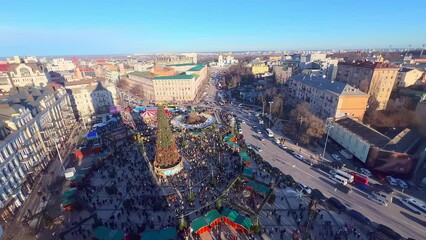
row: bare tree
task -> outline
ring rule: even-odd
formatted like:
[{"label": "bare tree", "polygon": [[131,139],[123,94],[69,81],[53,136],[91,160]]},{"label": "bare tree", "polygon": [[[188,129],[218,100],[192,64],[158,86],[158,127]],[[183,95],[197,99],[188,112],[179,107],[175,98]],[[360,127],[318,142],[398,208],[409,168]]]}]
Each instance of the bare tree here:
[{"label": "bare tree", "polygon": [[299,104],[296,108],[291,111],[290,118],[290,122],[285,126],[284,131],[296,138],[300,144],[309,144],[315,139],[321,138],[325,133],[325,123],[320,119],[311,113],[309,109],[309,103],[304,102]]}]

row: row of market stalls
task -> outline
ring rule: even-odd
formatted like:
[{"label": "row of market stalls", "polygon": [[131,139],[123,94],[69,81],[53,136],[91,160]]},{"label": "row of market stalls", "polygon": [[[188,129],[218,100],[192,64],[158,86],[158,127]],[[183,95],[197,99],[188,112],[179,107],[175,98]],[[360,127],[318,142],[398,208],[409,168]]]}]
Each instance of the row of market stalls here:
[{"label": "row of market stalls", "polygon": [[[127,234],[122,230],[117,230],[109,228],[105,226],[99,226],[93,230],[91,236],[93,240],[125,240],[130,239],[128,234]],[[141,240],[174,240],[178,239],[177,229],[173,228],[166,228],[159,230],[150,230],[144,231],[141,235]]]},{"label": "row of market stalls", "polygon": [[100,168],[105,160],[109,158],[111,154],[108,152],[103,152],[94,157],[90,167],[82,168],[78,169],[76,172],[74,168],[67,169],[65,172],[66,178],[69,182],[69,189],[64,192],[61,199],[61,208],[67,211],[70,211],[75,208],[78,204],[78,195],[77,193],[79,188],[83,187],[85,182],[92,176],[93,172]]},{"label": "row of market stalls", "polygon": [[244,151],[239,151],[240,149],[239,145],[236,143],[235,143],[237,140],[236,135],[232,134],[228,134],[223,140],[227,145],[235,151],[238,151],[239,156],[241,160],[244,164],[245,166],[243,170],[243,176],[250,178],[254,177],[253,176],[254,170],[250,167],[252,164],[252,160],[250,156],[248,156],[248,153]]},{"label": "row of market stalls", "polygon": [[77,148],[75,150],[75,155],[77,159],[81,159],[85,156],[87,156],[91,154],[96,154],[102,152],[102,140],[100,136],[97,132],[98,131],[92,131],[88,133],[87,133],[85,138],[80,142],[77,144]]},{"label": "row of market stalls", "polygon": [[235,229],[247,233],[250,229],[253,224],[250,218],[243,215],[239,214],[234,210],[228,208],[224,208],[221,214],[215,209],[210,211],[202,217],[200,217],[191,222],[190,227],[192,231],[200,235],[206,232],[210,232],[212,227],[214,227],[222,221],[226,223]]}]

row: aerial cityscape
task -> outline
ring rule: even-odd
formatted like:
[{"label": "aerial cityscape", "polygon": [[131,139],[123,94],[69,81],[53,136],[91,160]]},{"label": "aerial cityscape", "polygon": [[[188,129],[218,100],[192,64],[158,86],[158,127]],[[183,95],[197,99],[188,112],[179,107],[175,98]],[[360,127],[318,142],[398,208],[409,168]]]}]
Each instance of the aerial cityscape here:
[{"label": "aerial cityscape", "polygon": [[212,1],[99,2],[79,1],[4,2],[0,11],[0,109],[0,239],[9,240],[124,240],[233,239],[354,240],[393,240],[426,239],[426,32],[421,30],[426,2],[410,0],[392,3],[385,1],[307,1]]}]

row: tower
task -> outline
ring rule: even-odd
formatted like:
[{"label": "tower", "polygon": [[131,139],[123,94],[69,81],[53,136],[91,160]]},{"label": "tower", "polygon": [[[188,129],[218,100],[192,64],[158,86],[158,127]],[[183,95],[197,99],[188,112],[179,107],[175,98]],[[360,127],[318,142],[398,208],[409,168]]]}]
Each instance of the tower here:
[{"label": "tower", "polygon": [[218,58],[218,63],[223,63],[223,56],[221,52],[220,51]]}]

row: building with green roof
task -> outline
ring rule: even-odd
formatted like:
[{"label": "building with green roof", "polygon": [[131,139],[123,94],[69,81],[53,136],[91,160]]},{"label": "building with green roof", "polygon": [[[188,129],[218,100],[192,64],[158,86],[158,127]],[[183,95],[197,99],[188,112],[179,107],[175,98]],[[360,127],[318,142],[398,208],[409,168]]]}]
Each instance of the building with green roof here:
[{"label": "building with green roof", "polygon": [[187,72],[198,72],[202,70],[205,66],[206,65],[201,64],[197,64],[197,65],[187,70]]},{"label": "building with green roof", "polygon": [[190,74],[191,75],[182,74],[181,75],[167,76],[156,76],[152,79],[157,80],[189,80],[195,78],[195,76]]}]

